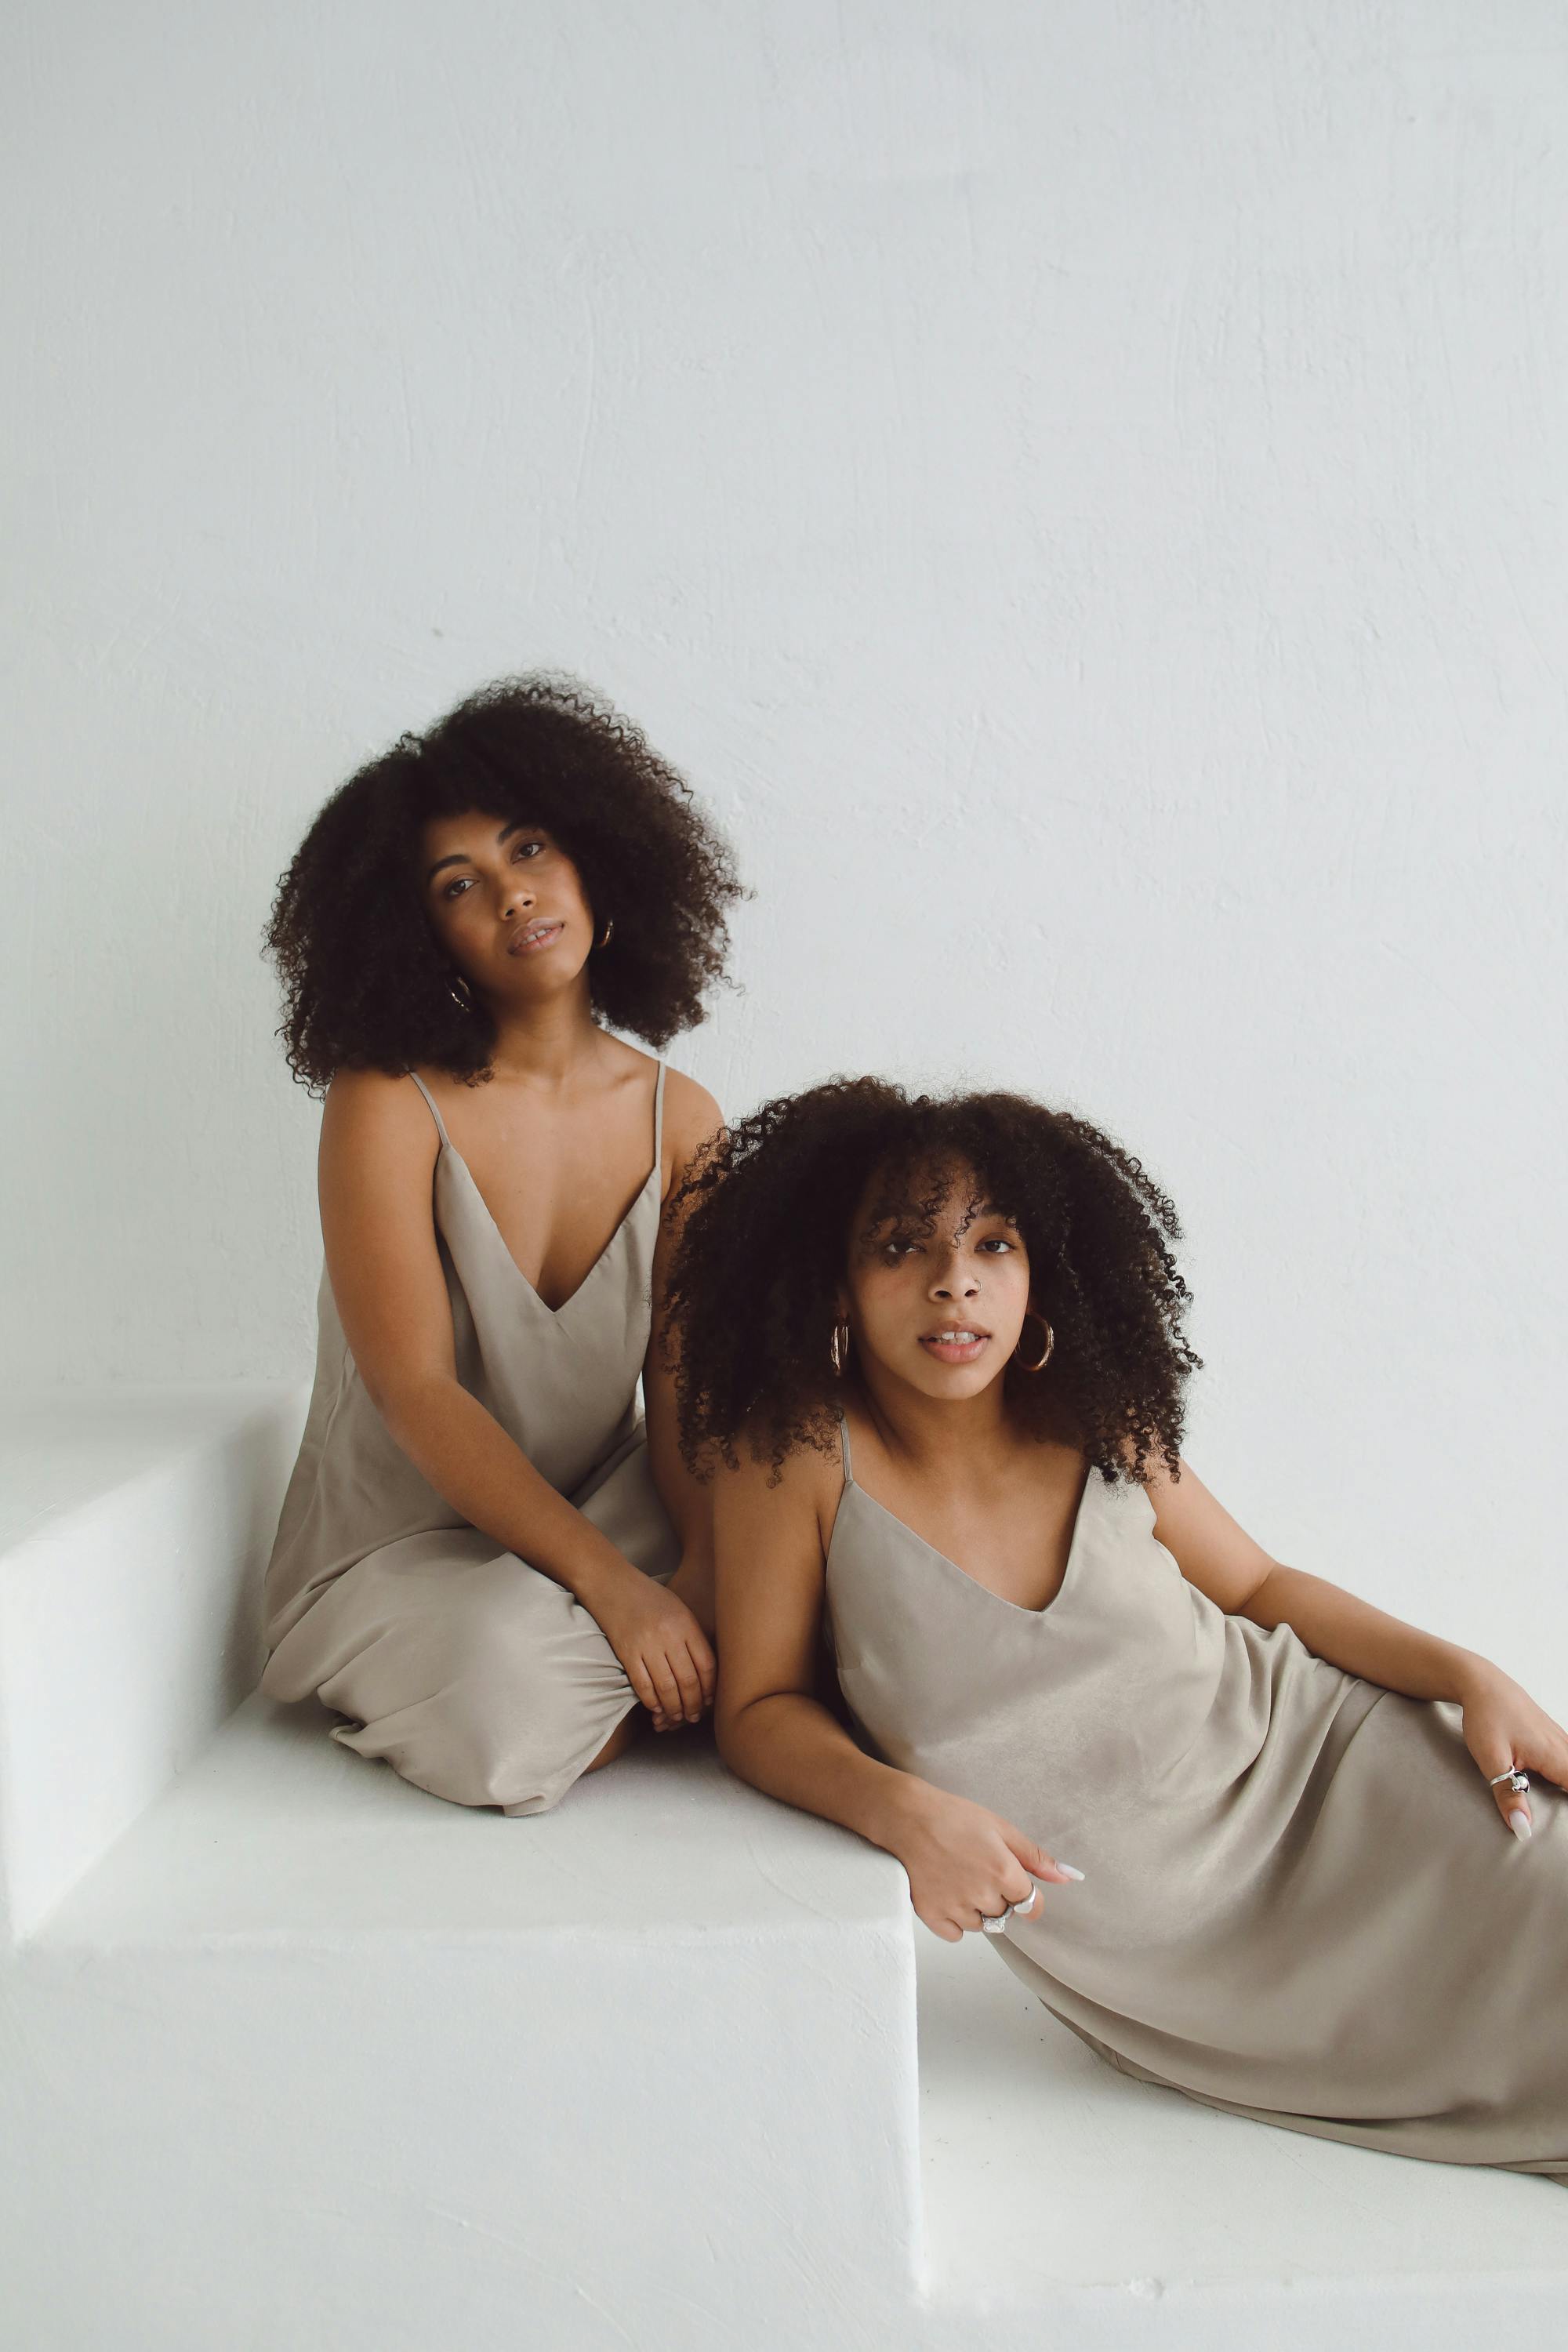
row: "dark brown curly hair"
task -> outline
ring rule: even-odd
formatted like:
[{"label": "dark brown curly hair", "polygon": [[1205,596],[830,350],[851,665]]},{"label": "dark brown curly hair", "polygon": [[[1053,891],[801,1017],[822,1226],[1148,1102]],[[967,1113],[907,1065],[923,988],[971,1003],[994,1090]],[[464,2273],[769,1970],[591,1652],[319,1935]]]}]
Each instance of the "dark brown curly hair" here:
[{"label": "dark brown curly hair", "polygon": [[535,673],[484,686],[422,735],[409,734],[363,767],[324,803],[279,884],[263,942],[282,980],[287,1015],[279,1030],[295,1076],[319,1093],[341,1067],[374,1067],[396,1075],[430,1064],[471,1082],[489,1076],[495,1024],[478,1001],[467,1011],[453,1001],[450,965],[425,912],[417,862],[422,826],[429,820],[470,810],[547,827],[576,866],[596,920],[614,918],[613,943],[589,959],[595,1015],[658,1046],[704,1018],[703,993],[723,975],[729,937],[725,908],[743,896],[727,844],[695,805],[689,786],[630,721],[580,682]]},{"label": "dark brown curly hair", "polygon": [[1055,1348],[1046,1372],[1033,1376],[1011,1361],[1003,1375],[1016,1424],[1039,1437],[1066,1424],[1104,1477],[1146,1483],[1151,1456],[1177,1475],[1186,1378],[1201,1364],[1180,1328],[1189,1294],[1168,1244],[1181,1235],[1174,1206],[1139,1162],[1094,1125],[1017,1094],[1002,1091],[911,1097],[896,1084],[843,1077],[768,1103],[705,1148],[676,1198],[685,1219],[672,1265],[663,1339],[675,1372],[682,1451],[695,1475],[710,1477],[720,1460],[735,1468],[739,1436],[776,1477],[786,1455],[805,1444],[832,1450],[842,1384],[833,1372],[828,1346],[858,1202],[872,1177],[878,1181],[864,1233],[891,1216],[907,1236],[930,1234],[944,1188],[937,1171],[956,1160],[973,1170],[980,1186],[970,1213],[987,1202],[1015,1219],[1029,1255],[1032,1296],[1055,1329]]}]

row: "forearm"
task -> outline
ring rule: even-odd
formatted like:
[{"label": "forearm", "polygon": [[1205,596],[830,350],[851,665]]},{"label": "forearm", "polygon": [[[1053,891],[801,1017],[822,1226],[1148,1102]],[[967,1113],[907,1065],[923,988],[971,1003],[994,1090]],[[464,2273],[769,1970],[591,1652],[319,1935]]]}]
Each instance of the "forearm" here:
[{"label": "forearm", "polygon": [[629,1565],[616,1546],[545,1479],[485,1407],[454,1378],[438,1374],[411,1382],[377,1404],[395,1441],[433,1486],[467,1521],[584,1600],[607,1578],[627,1571]]},{"label": "forearm", "polygon": [[1399,1693],[1419,1699],[1460,1700],[1468,1678],[1484,1663],[1474,1653],[1403,1622],[1329,1581],[1295,1569],[1278,1565],[1268,1573],[1241,1613],[1266,1627],[1286,1622],[1317,1655],[1350,1673]]},{"label": "forearm", "polygon": [[796,1693],[777,1693],[755,1699],[731,1715],[721,1709],[717,1739],[723,1760],[738,1776],[777,1800],[841,1824],[889,1852],[895,1852],[901,1821],[924,1783],[865,1754],[840,1724],[817,1701]]}]

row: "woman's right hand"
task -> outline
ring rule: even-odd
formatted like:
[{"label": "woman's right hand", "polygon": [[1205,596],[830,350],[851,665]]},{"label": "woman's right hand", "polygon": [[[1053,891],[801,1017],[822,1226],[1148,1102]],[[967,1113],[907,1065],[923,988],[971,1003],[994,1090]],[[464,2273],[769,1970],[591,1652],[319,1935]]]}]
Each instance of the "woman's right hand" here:
[{"label": "woman's right hand", "polygon": [[576,1595],[600,1626],[624,1668],[637,1696],[659,1729],[699,1721],[715,1696],[716,1662],[714,1652],[693,1611],[676,1593],[624,1560]]},{"label": "woman's right hand", "polygon": [[975,1803],[924,1783],[916,1782],[900,1811],[900,1826],[889,1847],[908,1874],[913,1907],[925,1925],[944,1940],[957,1941],[964,1931],[980,1929],[986,1917],[996,1918],[1015,1904],[1026,1906],[1019,1916],[1038,1918],[1040,1899],[1033,1879],[1070,1885],[1084,1874],[1058,1863],[1007,1820]]}]

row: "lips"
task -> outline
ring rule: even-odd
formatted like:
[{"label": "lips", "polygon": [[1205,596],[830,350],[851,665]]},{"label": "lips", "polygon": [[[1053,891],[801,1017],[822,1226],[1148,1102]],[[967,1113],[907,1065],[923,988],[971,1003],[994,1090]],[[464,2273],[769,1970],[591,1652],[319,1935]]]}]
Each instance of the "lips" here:
[{"label": "lips", "polygon": [[952,1365],[975,1362],[989,1341],[990,1334],[979,1327],[969,1325],[953,1325],[938,1328],[921,1337],[920,1343],[923,1350],[937,1360]]},{"label": "lips", "polygon": [[510,941],[505,952],[514,957],[531,952],[550,943],[561,931],[563,927],[561,921],[537,918]]}]

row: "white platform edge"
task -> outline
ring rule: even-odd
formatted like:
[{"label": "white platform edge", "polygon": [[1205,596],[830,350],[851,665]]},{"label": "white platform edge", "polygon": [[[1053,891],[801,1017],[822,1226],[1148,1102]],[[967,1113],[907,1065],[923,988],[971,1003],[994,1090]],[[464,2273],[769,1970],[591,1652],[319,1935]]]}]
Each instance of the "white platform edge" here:
[{"label": "white platform edge", "polygon": [[[174,1439],[150,1436],[146,1465],[74,1505],[57,1507],[0,1558],[0,1932],[19,1944],[151,1802],[254,1685],[260,1671],[259,1579],[303,1415],[304,1397],[296,1385],[206,1391],[198,1412],[187,1397],[166,1392]],[[90,1414],[94,1400],[67,1393],[31,1402],[27,1416],[44,1455],[54,1415]],[[149,1392],[139,1402],[155,1422],[161,1395]]]}]

